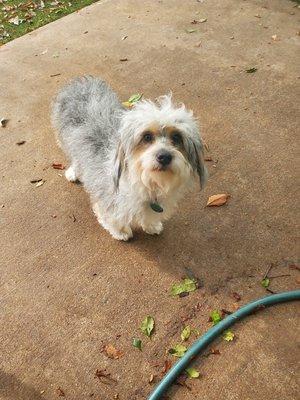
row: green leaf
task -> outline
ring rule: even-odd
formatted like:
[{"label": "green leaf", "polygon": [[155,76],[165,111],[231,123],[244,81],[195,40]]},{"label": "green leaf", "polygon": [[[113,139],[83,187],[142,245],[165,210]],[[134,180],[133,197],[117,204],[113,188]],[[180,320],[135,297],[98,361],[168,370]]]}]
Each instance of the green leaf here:
[{"label": "green leaf", "polygon": [[188,368],[185,370],[189,377],[190,378],[199,378],[200,374],[195,368],[189,367],[191,368]]},{"label": "green leaf", "polygon": [[181,293],[195,291],[197,288],[196,283],[197,283],[196,279],[185,278],[183,281],[184,282],[174,284],[171,289],[171,294],[174,296],[181,294]]},{"label": "green leaf", "polygon": [[247,74],[248,73],[255,73],[257,70],[257,68],[253,67],[245,70]]},{"label": "green leaf", "polygon": [[141,331],[147,336],[150,337],[152,332],[153,332],[154,326],[154,321],[153,317],[149,316],[147,316],[143,319],[140,329],[141,327]]},{"label": "green leaf", "polygon": [[218,310],[214,310],[210,315],[211,321],[212,319],[213,325],[214,325],[218,324],[222,319],[222,317],[219,311]]},{"label": "green leaf", "polygon": [[129,99],[128,100],[129,103],[133,104],[137,102],[142,98],[143,94],[138,94],[140,93],[131,95]]},{"label": "green leaf", "polygon": [[142,341],[140,339],[134,338],[132,343],[133,347],[138,348],[140,350],[142,350]]},{"label": "green leaf", "polygon": [[187,350],[187,349],[184,345],[180,344],[178,344],[169,350],[169,353],[175,356],[175,357],[179,357],[179,358],[183,356]]},{"label": "green leaf", "polygon": [[187,340],[190,336],[191,332],[191,330],[190,326],[186,326],[182,331],[181,333],[181,337],[182,341],[183,341]]},{"label": "green leaf", "polygon": [[270,284],[270,279],[266,277],[267,278],[265,278],[261,281],[261,285],[265,288],[268,288]]},{"label": "green leaf", "polygon": [[232,341],[234,340],[235,334],[231,331],[228,330],[227,332],[226,330],[223,336],[223,338],[224,340],[230,342],[228,341]]}]

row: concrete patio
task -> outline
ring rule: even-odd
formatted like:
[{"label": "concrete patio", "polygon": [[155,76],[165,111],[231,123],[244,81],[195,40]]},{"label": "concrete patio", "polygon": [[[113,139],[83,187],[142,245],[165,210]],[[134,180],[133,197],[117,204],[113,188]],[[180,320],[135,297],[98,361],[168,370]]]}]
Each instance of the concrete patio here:
[{"label": "concrete patio", "polygon": [[[0,400],[53,400],[64,397],[71,400],[145,400],[162,375],[165,359],[176,360],[165,352],[180,340],[181,329],[186,323],[203,333],[212,325],[208,320],[211,311],[219,308],[233,311],[238,306],[234,291],[242,297],[238,305],[268,294],[260,282],[268,266],[274,264],[270,275],[288,275],[271,280],[270,290],[277,292],[299,288],[297,237],[296,133],[299,126],[299,7],[287,0],[203,0],[153,0],[112,0],[100,2],[43,27],[0,48],[0,117],[9,119],[7,126],[0,129],[1,186],[0,197],[0,224],[1,238],[0,261]],[[105,78],[125,101],[132,93],[143,92],[145,97],[153,98],[172,90],[175,100],[183,101],[199,118],[212,161],[206,162],[211,176],[204,191],[195,193],[183,203],[160,237],[151,237],[139,232],[131,243],[121,243],[113,240],[98,224],[91,211],[88,197],[80,186],[68,183],[62,176],[63,172],[52,168],[52,162],[67,163],[55,141],[49,118],[50,103],[57,90],[71,78],[82,74],[91,74]],[[201,378],[186,381],[187,386],[174,385],[166,398],[174,400],[296,400],[299,395],[299,304],[292,303],[265,310],[234,326],[235,340],[228,343],[221,339],[214,344],[221,354],[197,359],[194,366],[201,372]],[[170,297],[170,287],[188,273],[187,269],[200,279],[201,287],[186,298]],[[143,337],[138,326],[147,314],[155,317],[156,329],[151,340]],[[217,208],[204,207],[209,195],[228,192],[231,196],[227,205]],[[101,349],[109,342],[124,353],[119,359],[109,359]],[[132,346],[132,337],[141,337],[144,346],[142,353]],[[98,379],[95,375],[97,369],[107,371],[114,380]],[[43,178],[44,184],[38,188],[29,181]],[[190,24],[203,18],[208,19],[205,23]],[[258,69],[253,74],[245,71],[254,67]],[[152,374],[155,382],[149,383]]]}]

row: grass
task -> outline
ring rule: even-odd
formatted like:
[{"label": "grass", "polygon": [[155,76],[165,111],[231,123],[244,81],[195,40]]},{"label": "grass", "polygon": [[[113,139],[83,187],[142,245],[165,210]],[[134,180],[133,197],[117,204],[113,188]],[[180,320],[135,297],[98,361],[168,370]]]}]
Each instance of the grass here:
[{"label": "grass", "polygon": [[53,21],[93,3],[97,0],[41,0],[0,0],[0,46],[12,40],[36,29],[41,26]]}]

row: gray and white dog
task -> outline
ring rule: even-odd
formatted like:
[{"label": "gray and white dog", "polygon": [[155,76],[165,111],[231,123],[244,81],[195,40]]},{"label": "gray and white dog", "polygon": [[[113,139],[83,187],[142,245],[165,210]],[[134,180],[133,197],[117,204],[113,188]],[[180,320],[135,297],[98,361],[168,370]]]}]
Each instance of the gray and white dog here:
[{"label": "gray and white dog", "polygon": [[201,187],[206,181],[206,171],[203,158],[203,147],[197,123],[192,112],[187,110],[184,105],[174,106],[170,95],[159,97],[155,103],[148,100],[143,100],[137,103],[130,109],[124,109],[117,96],[104,81],[90,76],[86,76],[74,80],[61,91],[54,102],[52,118],[53,124],[58,133],[58,141],[71,163],[65,174],[69,181],[80,180],[90,195],[94,212],[100,224],[116,239],[126,241],[133,236],[132,230],[140,227],[149,234],[160,234],[164,228],[162,222],[170,217],[179,201],[187,190],[192,188],[200,176]]}]

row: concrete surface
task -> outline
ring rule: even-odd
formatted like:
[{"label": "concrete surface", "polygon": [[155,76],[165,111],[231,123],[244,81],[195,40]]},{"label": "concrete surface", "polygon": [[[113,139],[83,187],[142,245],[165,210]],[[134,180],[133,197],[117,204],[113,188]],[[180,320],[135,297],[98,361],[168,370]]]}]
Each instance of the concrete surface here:
[{"label": "concrete surface", "polygon": [[[299,8],[287,0],[160,1],[112,0],[100,2],[5,45],[0,50],[0,115],[10,120],[6,128],[0,128],[1,188],[0,198],[1,252],[0,398],[12,400],[50,400],[59,398],[59,386],[67,399],[126,400],[145,399],[153,387],[148,381],[151,374],[161,377],[167,349],[179,341],[184,320],[202,333],[209,328],[208,315],[215,308],[234,310],[236,301],[231,293],[239,292],[242,304],[267,294],[260,281],[266,269],[273,263],[272,275],[290,275],[272,280],[270,288],[276,292],[299,287],[299,271],[289,267],[297,262],[296,233],[296,131],[299,124]],[[69,184],[50,164],[65,161],[55,142],[49,120],[49,105],[58,88],[72,77],[88,73],[101,76],[109,81],[123,100],[139,91],[152,98],[171,89],[175,98],[186,103],[200,118],[203,134],[212,156],[219,163],[208,162],[211,176],[204,193],[195,193],[181,205],[177,215],[168,223],[162,236],[155,238],[139,233],[132,243],[117,243],[99,226],[91,211],[88,198],[80,186]],[[187,382],[190,389],[176,385],[167,395],[171,400],[263,399],[278,400],[299,399],[299,322],[299,304],[288,304],[265,310],[234,327],[236,340],[229,344],[221,339],[214,344],[221,354],[198,358],[195,363],[202,375],[201,379]],[[186,274],[187,267],[200,278],[203,286],[186,298],[172,298],[168,293],[172,284]],[[150,313],[156,319],[156,332],[151,340],[143,339],[138,328],[142,318]],[[226,207],[204,208],[208,195],[222,192],[231,193],[231,199]],[[101,350],[109,342],[125,354],[118,360],[108,359]],[[115,380],[104,383],[94,376],[96,369],[106,369]],[[133,336],[142,337],[144,349],[140,352],[131,346]],[[46,182],[37,189],[29,180],[43,178]],[[206,23],[192,25],[191,21],[207,17]],[[248,75],[244,70],[256,66],[257,72]],[[15,145],[20,140],[27,141],[22,146]],[[191,27],[198,31],[186,33]]]}]

